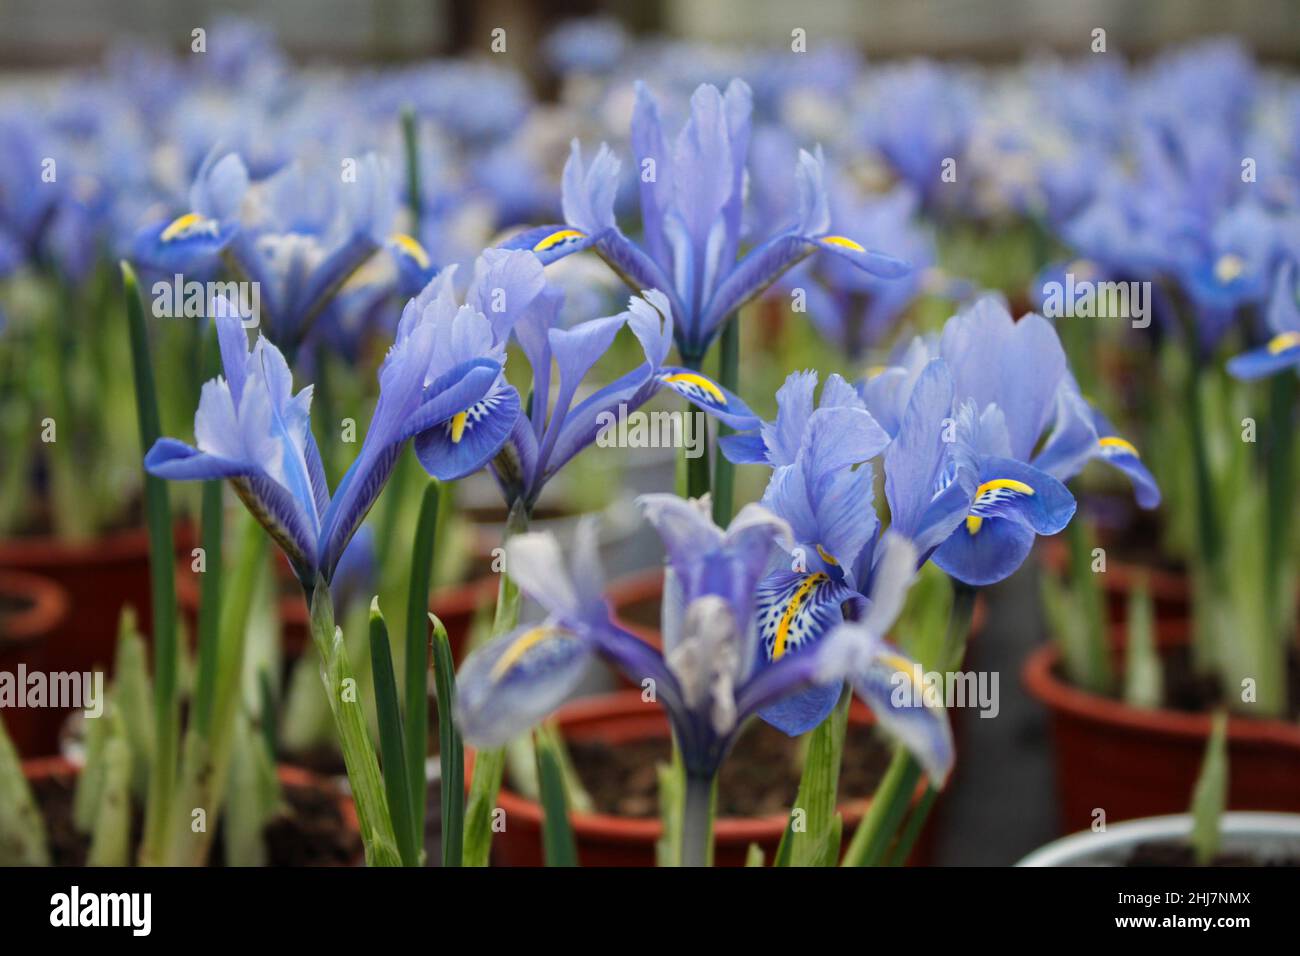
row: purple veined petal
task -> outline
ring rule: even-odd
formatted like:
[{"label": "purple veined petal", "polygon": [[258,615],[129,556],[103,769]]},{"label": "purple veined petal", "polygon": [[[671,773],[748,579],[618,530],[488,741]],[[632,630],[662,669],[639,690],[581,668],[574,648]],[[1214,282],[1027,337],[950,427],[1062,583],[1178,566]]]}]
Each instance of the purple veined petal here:
[{"label": "purple veined petal", "polygon": [[774,422],[761,424],[761,432],[767,451],[768,460],[774,467],[792,464],[797,457],[803,438],[805,427],[815,407],[815,395],[819,374],[814,370],[792,372],[778,389],[776,395],[778,410]]},{"label": "purple veined petal", "polygon": [[[525,354],[532,371],[532,394],[549,397],[552,357],[549,335],[551,329],[559,324],[564,295],[560,289],[546,288],[531,304],[515,324],[513,331],[515,339]],[[538,399],[532,402],[530,419],[535,435],[543,435],[549,410],[547,401]]]},{"label": "purple veined petal", "polygon": [[741,236],[744,200],[745,173],[751,128],[752,104],[752,93],[749,86],[741,79],[731,79],[723,96],[723,101],[732,161],[732,178],[730,195],[723,211],[726,228],[726,239],[719,257],[720,262],[728,266],[735,261]]},{"label": "purple veined petal", "polygon": [[[1300,298],[1296,297],[1300,290],[1297,286],[1297,263],[1293,260],[1288,260],[1278,268],[1269,302],[1267,317],[1268,326],[1275,336],[1274,340],[1288,333],[1300,333]],[[1300,343],[1300,339],[1289,338],[1284,341]]]},{"label": "purple veined petal", "polygon": [[973,400],[979,409],[996,404],[1005,415],[1012,457],[1028,461],[1053,413],[1058,389],[1067,372],[1067,361],[1056,331],[1046,319],[1033,313],[1015,322],[1003,304],[993,297],[985,297],[946,322],[939,349],[953,379],[956,401]]},{"label": "purple veined petal", "polygon": [[719,549],[723,540],[723,530],[713,523],[707,498],[687,499],[669,493],[653,493],[639,496],[636,501],[646,518],[655,528],[665,546],[670,564],[674,566],[687,566],[691,561]]},{"label": "purple veined petal", "polygon": [[663,230],[663,222],[671,206],[674,193],[672,160],[664,134],[657,104],[653,96],[643,82],[639,81],[635,85],[636,99],[631,126],[631,144],[636,161],[640,193],[640,202],[646,242],[651,257],[664,269],[671,269],[671,254]]},{"label": "purple veined petal", "polygon": [[602,432],[617,422],[622,414],[629,414],[637,409],[654,394],[656,387],[651,366],[644,364],[601,388],[568,411],[554,443],[545,459],[544,480],[547,480],[576,455],[596,441]]},{"label": "purple veined petal", "polygon": [[766,446],[760,434],[750,433],[722,436],[718,441],[727,459],[735,464],[769,464]]},{"label": "purple veined petal", "polygon": [[266,530],[286,555],[303,585],[308,588],[313,584],[318,566],[317,557],[318,541],[305,519],[302,503],[287,490],[265,474],[253,473],[231,479],[232,486],[252,515]]},{"label": "purple veined petal", "polygon": [[[325,481],[310,424],[310,403],[313,386],[307,386],[296,395],[292,394],[292,375],[282,354],[268,339],[260,336],[251,355],[249,365],[250,375],[241,398],[240,423],[248,428],[250,402],[263,393],[269,402],[269,436],[279,442],[278,469],[270,465],[271,455],[258,458],[268,469],[269,476],[281,484],[301,502],[313,534],[318,534],[322,516],[318,509],[321,496],[319,492]],[[309,462],[314,461],[318,466],[315,470]]]},{"label": "purple veined petal", "polygon": [[1285,332],[1274,336],[1266,346],[1239,354],[1228,360],[1226,367],[1228,372],[1236,378],[1244,380],[1255,380],[1300,367],[1300,333]]},{"label": "purple veined petal", "polygon": [[[843,620],[840,605],[852,595],[851,589],[829,578],[825,572],[798,573],[783,570],[767,576],[759,585],[756,607],[756,620],[759,636],[759,667],[767,667],[788,655],[805,653]],[[791,736],[802,734],[819,724],[835,706],[841,685],[833,680],[826,685],[808,688],[764,707],[758,712],[761,718]]]},{"label": "purple veined petal", "polygon": [[212,219],[191,211],[166,222],[146,227],[137,233],[132,243],[131,259],[139,266],[167,273],[184,273],[213,260],[230,244],[238,232],[238,225],[234,222]]},{"label": "purple veined petal", "polygon": [[522,410],[517,390],[501,378],[485,396],[441,425],[436,425],[416,435],[414,442],[415,453],[427,472],[442,481],[458,480],[480,470],[494,458],[509,437]]},{"label": "purple veined petal", "polygon": [[256,466],[248,462],[203,452],[181,441],[164,437],[157,440],[144,459],[145,470],[150,474],[168,480],[187,480],[203,481],[244,476],[256,470]]},{"label": "purple veined petal", "polygon": [[300,316],[305,325],[291,332],[299,341],[307,332],[306,323],[314,319],[327,302],[333,297],[353,273],[363,265],[380,247],[381,243],[367,232],[358,232],[350,236],[327,256],[311,273],[298,298]]},{"label": "purple veined petal", "polygon": [[[940,544],[964,514],[970,499],[962,493],[956,513],[951,515],[952,527],[944,527],[935,523],[931,507],[937,496],[937,482],[947,459],[949,445],[944,440],[947,420],[952,417],[953,385],[946,366],[942,360],[936,359],[929,363],[916,381],[902,417],[897,435],[884,455],[885,490],[894,529],[911,539],[923,553]],[[952,493],[954,499],[961,490],[955,483],[947,487],[958,489]]]},{"label": "purple veined petal", "polygon": [[847,675],[853,689],[871,708],[882,728],[901,743],[916,759],[936,787],[941,787],[951,769],[955,757],[951,729],[942,701],[933,700],[925,685],[920,665],[886,641],[875,641],[876,648],[866,664]]},{"label": "purple veined petal", "polygon": [[692,335],[687,343],[691,348],[703,352],[722,322],[773,284],[788,270],[814,251],[803,238],[795,233],[784,233],[768,240],[749,251],[719,282],[701,312],[701,318],[694,328],[687,330],[679,329],[679,336],[685,341],[687,331]]},{"label": "purple veined petal", "polygon": [[203,217],[221,220],[230,220],[238,217],[241,204],[249,187],[249,174],[243,161],[237,153],[222,153],[218,146],[208,154],[198,172],[189,193],[190,209]]},{"label": "purple veined petal", "polygon": [[993,584],[1016,571],[1027,555],[1037,534],[1054,534],[1063,529],[1073,515],[1076,505],[1068,489],[1054,478],[1028,465],[1009,459],[990,458],[981,462],[980,481],[965,520],[935,552],[932,558],[938,566],[960,580],[973,585]]},{"label": "purple veined petal", "polygon": [[661,368],[673,345],[673,328],[672,305],[666,294],[656,289],[651,289],[629,299],[627,323],[640,343],[647,361],[654,368]]},{"label": "purple veined petal", "polygon": [[250,350],[247,334],[236,310],[232,307],[214,311],[214,322],[217,330],[219,350],[226,379],[229,385],[235,407],[238,407],[247,375],[247,367]]},{"label": "purple veined petal", "polygon": [[400,441],[448,421],[459,412],[467,409],[482,399],[492,389],[501,373],[501,366],[492,360],[479,358],[464,362],[440,376],[423,389],[418,405],[406,419],[397,423],[395,440]]},{"label": "purple veined petal", "polygon": [[599,654],[622,673],[631,682],[644,689],[648,680],[653,682],[655,698],[671,715],[685,711],[685,703],[680,685],[659,652],[638,637],[614,625],[592,629],[591,638]]},{"label": "purple veined petal", "polygon": [[626,321],[627,313],[589,320],[569,329],[552,328],[547,336],[559,376],[559,388],[547,426],[540,443],[539,456],[540,467],[545,472],[550,470],[549,462],[551,454],[560,436],[573,400],[587,372],[609,348],[615,337]]},{"label": "purple veined petal", "polygon": [[499,747],[528,730],[566,700],[584,676],[592,657],[592,646],[588,639],[554,622],[521,627],[471,653],[457,673],[456,720],[467,742],[479,747]]},{"label": "purple veined petal", "polygon": [[538,475],[538,439],[529,421],[521,415],[517,417],[510,435],[501,447],[490,465],[508,504],[512,505],[518,499],[531,500],[542,490]]},{"label": "purple veined petal", "polygon": [[554,618],[570,623],[587,618],[592,609],[583,607],[579,599],[579,590],[575,585],[557,539],[550,532],[530,532],[511,536],[506,542],[506,571],[524,594],[541,604]]},{"label": "purple veined petal", "polygon": [[691,244],[697,264],[705,263],[709,236],[715,225],[722,221],[722,214],[733,189],[734,169],[728,120],[722,94],[712,84],[702,84],[692,93],[689,118],[679,134],[673,148],[674,178],[673,208],[682,221]]},{"label": "purple veined petal", "polygon": [[542,263],[532,252],[519,250],[487,249],[475,262],[473,278],[466,295],[466,304],[486,316],[491,325],[496,342],[504,343],[511,330],[546,286]]},{"label": "purple veined petal", "polygon": [[810,488],[816,526],[820,532],[817,540],[809,542],[818,552],[823,561],[838,569],[847,580],[854,580],[859,570],[856,566],[857,558],[879,530],[879,521],[874,508],[874,471],[868,463],[855,469],[841,468],[827,474],[814,475]]},{"label": "purple veined petal", "polygon": [[1032,462],[1035,467],[1063,481],[1068,481],[1080,473],[1088,461],[1097,454],[1099,436],[1096,429],[1091,408],[1078,390],[1071,377],[1067,376],[1058,390],[1054,420],[1049,436]]},{"label": "purple veined petal", "polygon": [[861,463],[876,457],[890,444],[890,438],[860,403],[858,407],[839,406],[820,407],[810,415],[802,438],[799,454],[815,474],[822,474]]},{"label": "purple veined petal", "polygon": [[595,245],[596,250],[603,260],[626,284],[635,293],[650,289],[657,289],[667,296],[672,305],[679,326],[689,315],[679,293],[681,282],[675,284],[657,262],[615,228],[601,233]]},{"label": "purple veined petal", "polygon": [[869,249],[850,237],[834,234],[809,237],[807,241],[818,250],[831,253],[847,260],[868,274],[884,279],[896,279],[908,275],[912,270],[911,264],[906,261],[882,252]]},{"label": "purple veined petal", "polygon": [[750,431],[760,426],[761,421],[740,398],[708,377],[694,370],[672,366],[660,368],[655,378],[659,385],[669,388],[688,400],[693,405],[738,431]]},{"label": "purple veined petal", "polygon": [[618,186],[621,163],[606,144],[602,144],[589,165],[584,164],[580,143],[576,138],[571,141],[570,155],[562,173],[562,207],[566,222],[588,234],[596,234],[615,227],[613,207]]},{"label": "purple veined petal", "polygon": [[1142,509],[1153,509],[1161,503],[1161,492],[1154,476],[1142,461],[1135,447],[1125,439],[1112,435],[1107,435],[1098,439],[1099,457],[1125,474],[1130,480],[1133,486],[1137,503]]}]

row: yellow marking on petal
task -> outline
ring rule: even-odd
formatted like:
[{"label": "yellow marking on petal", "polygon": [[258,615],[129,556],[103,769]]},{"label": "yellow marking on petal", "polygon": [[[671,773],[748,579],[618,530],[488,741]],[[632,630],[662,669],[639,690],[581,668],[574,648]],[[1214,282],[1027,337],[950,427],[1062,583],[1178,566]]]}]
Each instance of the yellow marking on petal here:
[{"label": "yellow marking on petal", "polygon": [[865,376],[868,379],[872,379],[886,371],[890,366],[879,364],[870,366],[866,369]]},{"label": "yellow marking on petal", "polygon": [[1105,449],[1110,449],[1136,457],[1140,457],[1138,451],[1134,445],[1128,441],[1118,436],[1108,436],[1099,438],[1098,442],[1099,446]]},{"label": "yellow marking on petal", "polygon": [[825,573],[817,572],[808,576],[792,595],[779,622],[774,640],[772,655],[772,661],[779,660],[785,653],[789,629],[796,615],[811,593],[820,583],[829,579]]},{"label": "yellow marking on petal", "polygon": [[[1035,494],[1034,488],[1025,483],[1014,479],[1000,478],[985,482],[978,486],[974,498],[974,503],[978,504],[981,498],[988,494],[1001,490],[1009,490],[1022,494],[1031,496]],[[968,533],[973,536],[981,530],[984,517],[976,514],[969,514],[965,520]]]},{"label": "yellow marking on petal", "polygon": [[190,212],[176,218],[164,229],[160,237],[163,242],[168,242],[173,240],[195,227],[205,222],[205,217],[198,213]]},{"label": "yellow marking on petal", "polygon": [[834,566],[838,566],[839,563],[836,558],[825,550],[821,544],[817,544],[816,548],[818,555],[828,564]]},{"label": "yellow marking on petal", "polygon": [[389,237],[390,241],[409,257],[414,260],[421,269],[428,269],[431,264],[431,258],[420,242],[411,235],[403,233],[394,233]]},{"label": "yellow marking on petal", "polygon": [[526,631],[517,638],[494,664],[490,675],[494,681],[500,679],[514,667],[528,651],[550,637],[560,632],[559,628],[548,626],[540,626]]},{"label": "yellow marking on petal", "polygon": [[921,686],[916,662],[901,655],[895,654],[886,654],[877,659],[882,663],[898,671],[907,674],[913,686]]},{"label": "yellow marking on petal", "polygon": [[1269,353],[1275,355],[1292,348],[1300,346],[1300,332],[1292,331],[1288,331],[1274,336],[1267,345]]},{"label": "yellow marking on petal", "polygon": [[544,252],[562,243],[572,240],[585,238],[586,234],[579,230],[573,229],[563,229],[546,236],[533,247],[533,252]]},{"label": "yellow marking on petal", "polygon": [[717,404],[725,406],[727,403],[725,395],[717,385],[704,376],[690,372],[682,372],[669,375],[663,377],[662,381],[669,384],[680,382],[695,386],[707,393]]},{"label": "yellow marking on petal", "polygon": [[454,415],[451,421],[451,439],[453,444],[457,444],[462,440],[468,419],[468,412],[464,411]]},{"label": "yellow marking on petal", "polygon": [[865,247],[848,237],[835,235],[821,237],[820,241],[824,244],[836,246],[849,249],[856,252],[866,252]]},{"label": "yellow marking on petal", "polygon": [[1228,253],[1219,258],[1215,264],[1214,269],[1215,278],[1221,283],[1226,284],[1236,279],[1244,272],[1245,262],[1239,255]]}]

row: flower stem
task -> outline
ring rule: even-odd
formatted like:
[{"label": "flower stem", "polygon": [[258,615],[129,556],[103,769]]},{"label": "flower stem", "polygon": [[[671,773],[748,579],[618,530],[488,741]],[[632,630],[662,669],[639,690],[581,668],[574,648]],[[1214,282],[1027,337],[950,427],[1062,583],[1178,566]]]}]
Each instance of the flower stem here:
[{"label": "flower stem", "polygon": [[1273,376],[1270,382],[1270,437],[1268,483],[1268,501],[1269,513],[1266,561],[1266,594],[1270,615],[1268,619],[1274,633],[1280,635],[1290,615],[1284,605],[1283,566],[1287,561],[1291,530],[1292,486],[1293,461],[1295,452],[1294,441],[1293,408],[1296,391],[1296,377],[1288,371]]},{"label": "flower stem", "polygon": [[[718,443],[715,449],[713,504],[713,518],[715,523],[723,527],[728,526],[733,515],[734,499],[734,466],[723,453],[720,438],[733,432],[730,427],[720,423],[717,431]],[[738,393],[740,336],[739,331],[739,316],[733,314],[723,325],[720,342],[719,382],[723,388],[733,393]]]},{"label": "flower stem", "polygon": [[713,851],[713,818],[716,799],[716,775],[709,777],[698,776],[687,772],[685,780],[684,803],[682,822],[682,840],[681,865],[689,867],[707,867],[712,865]]}]

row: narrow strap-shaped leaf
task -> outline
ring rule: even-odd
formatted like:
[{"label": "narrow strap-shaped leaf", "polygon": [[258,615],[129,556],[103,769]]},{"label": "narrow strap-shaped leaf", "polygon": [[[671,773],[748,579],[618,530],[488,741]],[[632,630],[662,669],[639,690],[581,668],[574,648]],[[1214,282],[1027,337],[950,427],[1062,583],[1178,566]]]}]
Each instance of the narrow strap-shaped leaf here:
[{"label": "narrow strap-shaped leaf", "polygon": [[[718,427],[713,482],[713,521],[722,527],[727,527],[733,516],[734,466],[723,452],[721,438],[733,432],[730,427],[720,423]],[[739,315],[734,314],[724,321],[720,337],[719,354],[719,385],[734,394],[738,392],[740,332]]]},{"label": "narrow strap-shaped leaf", "polygon": [[130,800],[131,755],[119,720],[113,719],[115,726],[105,746],[104,755],[104,775],[91,843],[87,858],[87,865],[123,867],[130,863]]},{"label": "narrow strap-shaped leaf", "polygon": [[765,862],[764,853],[761,846],[756,843],[751,843],[747,850],[745,865],[747,867],[763,867]]},{"label": "narrow strap-shaped leaf", "polygon": [[[223,557],[223,488],[220,479],[203,483],[201,502],[201,540],[203,571],[200,581],[200,602],[197,633],[198,658],[194,698],[195,718],[199,732],[206,736],[211,725],[217,679]],[[220,373],[220,352],[214,324],[207,335],[204,347],[204,380],[212,378]]]},{"label": "narrow strap-shaped leaf", "polygon": [[398,704],[396,682],[387,629],[376,598],[372,603],[369,625],[369,639],[374,689],[380,734],[382,768],[385,791],[394,832],[403,864],[407,866],[419,866],[420,849],[413,831],[414,820],[410,807],[409,771],[404,750],[402,720]]},{"label": "narrow strap-shaped leaf", "polygon": [[1190,809],[1193,820],[1192,843],[1198,865],[1208,865],[1218,852],[1220,837],[1220,821],[1226,805],[1228,782],[1228,760],[1226,738],[1228,720],[1226,712],[1220,711],[1214,716],[1203,762],[1193,793]]},{"label": "narrow strap-shaped leaf", "polygon": [[463,855],[463,865],[470,867],[486,867],[489,861],[496,799],[501,785],[505,761],[504,747],[476,752],[474,770],[465,817]]},{"label": "narrow strap-shaped leaf", "polygon": [[535,734],[540,796],[543,813],[542,835],[545,864],[549,867],[572,867],[578,865],[576,844],[569,817],[569,808],[562,768],[555,737],[557,732],[551,727],[541,727]]},{"label": "narrow strap-shaped leaf", "polygon": [[444,626],[434,615],[430,614],[433,625],[433,661],[438,712],[441,774],[440,779],[442,822],[443,867],[460,867],[463,861],[465,802],[464,781],[464,755],[463,742],[454,718],[456,681],[450,643]]},{"label": "narrow strap-shaped leaf", "polygon": [[792,824],[796,814],[802,814],[802,827],[789,826],[778,850],[778,858],[784,857],[791,866],[812,866],[822,855],[822,848],[835,817],[839,778],[851,696],[846,689],[833,713],[810,733],[802,776],[791,816]]},{"label": "narrow strap-shaped leaf", "polygon": [[905,865],[931,811],[939,791],[934,786],[929,786],[916,806],[908,817],[900,835],[886,862],[888,866],[900,866]]},{"label": "narrow strap-shaped leaf", "polygon": [[4,720],[0,718],[0,866],[47,866],[51,863],[44,820],[37,805],[29,783],[23,773],[21,760],[7,733]]},{"label": "narrow strap-shaped leaf", "polygon": [[423,492],[413,547],[407,599],[405,672],[404,743],[413,833],[423,835],[425,824],[427,788],[424,770],[427,748],[428,712],[429,620],[428,614],[430,586],[433,574],[435,541],[441,503],[439,482],[430,479]]},{"label": "narrow strap-shaped leaf", "polygon": [[869,809],[852,840],[843,862],[844,866],[875,866],[881,863],[908,806],[912,792],[921,773],[919,765],[906,749],[899,746],[884,777],[873,795]]},{"label": "narrow strap-shaped leaf", "polygon": [[[165,481],[145,472],[144,481],[145,512],[150,544],[155,721],[156,741],[153,770],[147,805],[143,858],[159,860],[165,856],[169,816],[176,777],[179,733],[179,710],[177,690],[178,659],[171,513]],[[134,269],[123,260],[121,266],[130,335],[137,415],[142,457],[162,435],[144,314]]]}]

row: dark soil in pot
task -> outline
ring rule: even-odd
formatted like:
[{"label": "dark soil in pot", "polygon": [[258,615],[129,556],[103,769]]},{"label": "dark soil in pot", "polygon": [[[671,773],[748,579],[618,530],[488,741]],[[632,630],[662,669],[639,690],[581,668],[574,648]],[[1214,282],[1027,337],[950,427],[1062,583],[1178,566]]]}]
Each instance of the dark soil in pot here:
[{"label": "dark soil in pot", "polygon": [[[758,722],[746,732],[724,764],[719,778],[718,815],[724,817],[758,817],[786,813],[796,796],[801,774],[799,741],[767,725]],[[567,745],[574,768],[589,793],[597,812],[629,817],[655,817],[659,816],[657,766],[671,761],[671,743],[663,738],[628,741],[615,745],[599,740],[575,741]],[[839,788],[840,802],[874,792],[890,761],[890,749],[871,727],[854,725],[847,732]]]},{"label": "dark soil in pot", "polygon": [[[339,797],[323,782],[296,768],[280,768],[280,781],[287,812],[268,823],[263,832],[270,866],[339,866],[356,864],[362,860],[363,849],[359,833],[342,806]],[[29,775],[29,783],[46,825],[52,862],[58,866],[85,866],[91,837],[78,831],[72,821],[77,772],[71,764],[64,764]],[[137,852],[143,829],[143,813],[134,808],[132,815],[131,854]],[[213,841],[209,865],[223,866],[224,851],[220,824]]]},{"label": "dark soil in pot", "polygon": [[[1163,841],[1139,843],[1123,865],[1129,867],[1197,867],[1193,848],[1188,844]],[[1207,865],[1213,867],[1240,867],[1271,866],[1300,867],[1300,857],[1293,856],[1261,862],[1258,858],[1249,854],[1239,853],[1220,853],[1213,857]]]}]

